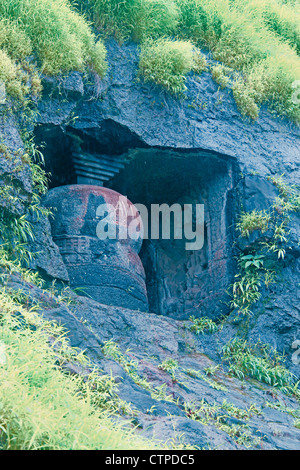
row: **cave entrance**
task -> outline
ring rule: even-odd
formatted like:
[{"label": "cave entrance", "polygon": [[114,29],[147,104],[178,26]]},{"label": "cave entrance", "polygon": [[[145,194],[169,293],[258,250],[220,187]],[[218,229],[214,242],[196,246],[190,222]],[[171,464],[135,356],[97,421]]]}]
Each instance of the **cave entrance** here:
[{"label": "cave entrance", "polygon": [[179,240],[171,236],[169,240],[144,240],[140,255],[145,271],[150,312],[180,320],[187,319],[193,315],[197,317],[204,315],[216,319],[228,312],[226,291],[233,276],[234,264],[232,259],[234,199],[231,195],[237,173],[233,159],[215,153],[196,150],[146,148],[139,140],[129,136],[120,128],[112,130],[109,126],[100,136],[65,130],[54,126],[48,129],[40,129],[37,133],[37,141],[41,135],[46,142],[44,150],[47,171],[51,173],[50,188],[70,184],[94,184],[112,189],[127,197],[134,204],[142,204],[150,209],[152,204],[166,204],[170,206],[174,204],[203,204],[205,213],[204,219],[205,225],[204,245],[200,250],[192,251],[186,250],[186,239]]},{"label": "cave entrance", "polygon": [[205,218],[204,246],[200,250],[194,251],[186,250],[186,239],[176,240],[172,231],[170,240],[150,239],[144,240],[140,256],[144,265],[150,311],[177,319],[187,319],[193,315],[198,317],[204,314],[216,318],[227,312],[226,295],[232,264],[232,207],[231,193],[234,173],[232,163],[221,157],[200,151],[166,150],[150,148],[130,150],[128,165],[109,181],[108,186],[126,196],[135,204],[144,204],[149,210],[152,204],[182,205],[189,204],[204,204]]}]

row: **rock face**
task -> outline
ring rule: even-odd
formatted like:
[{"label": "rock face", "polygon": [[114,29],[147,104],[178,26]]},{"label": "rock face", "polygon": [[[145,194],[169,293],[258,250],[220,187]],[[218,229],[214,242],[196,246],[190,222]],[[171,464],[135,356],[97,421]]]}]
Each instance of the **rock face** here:
[{"label": "rock face", "polygon": [[[200,78],[191,74],[187,80],[187,97],[181,100],[167,94],[157,87],[137,79],[138,49],[134,44],[117,45],[113,40],[107,44],[110,68],[106,79],[101,82],[95,76],[93,85],[85,85],[79,73],[71,74],[59,87],[64,90],[63,98],[58,92],[55,79],[46,79],[44,97],[40,104],[36,138],[46,142],[45,156],[54,186],[76,183],[75,170],[71,171],[73,155],[93,154],[99,161],[107,155],[128,162],[120,172],[105,185],[125,195],[135,204],[142,203],[148,207],[152,204],[203,203],[205,207],[205,242],[203,250],[188,253],[180,241],[150,240],[144,242],[140,254],[145,269],[150,311],[177,319],[187,319],[190,315],[205,316],[217,319],[230,313],[226,291],[233,281],[236,270],[235,249],[247,249],[248,240],[238,241],[235,224],[241,211],[268,210],[278,195],[277,189],[267,180],[267,176],[284,173],[287,184],[298,183],[300,174],[299,129],[284,120],[276,120],[263,108],[259,120],[254,123],[240,116],[230,91],[220,91],[209,73],[203,73]],[[270,343],[291,354],[291,342],[299,337],[298,329],[299,235],[299,216],[294,215],[286,262],[282,264],[280,283],[265,291],[252,320],[258,322],[250,336]],[[281,329],[273,318],[274,311],[284,311],[285,327]],[[69,171],[63,170],[66,163]]]},{"label": "rock face", "polygon": [[[56,187],[50,191],[44,201],[46,206],[54,209],[54,216],[52,220],[52,234],[54,241],[58,245],[69,275],[71,288],[82,289],[86,295],[104,304],[126,307],[131,306],[134,310],[148,311],[148,305],[144,270],[138,255],[142,242],[142,222],[136,209],[128,200],[114,191],[96,186],[82,185]],[[135,235],[128,233],[134,220],[139,231],[135,231]]]},{"label": "rock face", "polygon": [[[71,345],[85,350],[94,363],[106,374],[113,376],[118,384],[118,396],[129,404],[134,414],[137,431],[149,438],[168,443],[195,446],[199,449],[234,450],[250,449],[275,450],[300,450],[300,430],[295,426],[299,405],[296,400],[267,385],[249,378],[242,381],[228,374],[228,367],[221,362],[221,347],[234,332],[229,325],[214,334],[203,334],[198,336],[189,331],[189,323],[175,320],[154,314],[142,313],[132,310],[104,305],[84,297],[71,294],[71,302],[63,303],[53,295],[25,283],[13,276],[7,286],[29,296],[29,301],[40,306],[40,313],[46,319],[59,322],[67,329]],[[103,352],[103,345],[113,339],[130,368],[126,370],[113,358]],[[171,359],[175,364],[174,372],[162,368],[163,361]],[[86,374],[71,364],[65,364],[66,372]],[[195,420],[192,412],[198,409],[202,409]]]}]

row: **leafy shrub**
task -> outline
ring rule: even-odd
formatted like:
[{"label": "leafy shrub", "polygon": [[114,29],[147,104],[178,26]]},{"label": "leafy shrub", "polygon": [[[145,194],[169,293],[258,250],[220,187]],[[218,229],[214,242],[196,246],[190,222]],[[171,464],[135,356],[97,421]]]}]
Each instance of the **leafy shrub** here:
[{"label": "leafy shrub", "polygon": [[132,37],[137,41],[141,41],[147,38],[155,39],[161,36],[173,34],[175,32],[179,15],[179,11],[176,3],[172,0],[126,0],[121,2],[117,0],[88,0],[88,3],[91,15],[100,30],[104,30],[109,35],[114,34],[118,39],[123,40]]},{"label": "leafy shrub", "polygon": [[[106,49],[101,41],[96,42],[95,37],[88,24],[82,16],[72,10],[69,4],[63,0],[0,0],[0,80],[5,83],[7,94],[21,100],[29,93],[38,95],[41,89],[40,81],[37,70],[46,74],[66,73],[72,70],[84,71],[88,66],[102,77],[106,70]],[[35,68],[31,58],[28,62],[27,58],[33,54],[38,63],[38,69]]]},{"label": "leafy shrub", "polygon": [[181,94],[186,88],[185,84],[186,76],[189,72],[196,68],[199,63],[199,59],[197,55],[197,63],[195,60],[196,51],[193,45],[187,41],[174,41],[166,39],[160,39],[155,41],[149,40],[142,45],[139,66],[140,72],[143,76],[146,82],[151,81],[165,88],[175,94]]},{"label": "leafy shrub", "polygon": [[259,342],[254,345],[240,339],[235,338],[222,348],[223,359],[229,363],[229,370],[241,380],[246,376],[254,378],[269,385],[275,386],[281,388],[287,391],[294,385],[295,379],[292,373],[285,368],[283,364],[283,357],[278,354],[278,352],[270,347]]}]

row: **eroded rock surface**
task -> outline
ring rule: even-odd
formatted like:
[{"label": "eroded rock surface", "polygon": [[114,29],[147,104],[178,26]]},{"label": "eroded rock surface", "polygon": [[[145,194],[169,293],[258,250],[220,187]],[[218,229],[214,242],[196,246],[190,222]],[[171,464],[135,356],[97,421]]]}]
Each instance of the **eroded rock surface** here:
[{"label": "eroded rock surface", "polygon": [[[161,316],[100,304],[90,299],[71,294],[72,302],[62,303],[56,298],[33,286],[20,281],[16,276],[9,281],[9,287],[22,290],[32,302],[40,304],[40,311],[44,318],[57,321],[66,327],[71,345],[85,350],[94,363],[106,373],[113,376],[118,384],[118,396],[129,403],[134,413],[138,432],[162,442],[166,441],[194,446],[200,449],[272,449],[293,450],[300,449],[300,430],[295,426],[299,413],[298,402],[272,387],[252,379],[239,380],[230,374],[220,355],[222,345],[235,334],[229,323],[225,323],[223,330],[213,334],[196,335],[189,330],[187,322],[177,321]],[[127,372],[117,361],[103,353],[103,345],[112,340],[116,343],[128,363],[134,361],[134,371],[145,381],[140,385],[136,383],[136,377]],[[172,359],[179,364],[173,374],[162,368],[163,362]],[[65,367],[71,373],[84,373],[70,364]],[[202,409],[196,420],[193,411]],[[160,399],[156,396],[159,389]]]}]

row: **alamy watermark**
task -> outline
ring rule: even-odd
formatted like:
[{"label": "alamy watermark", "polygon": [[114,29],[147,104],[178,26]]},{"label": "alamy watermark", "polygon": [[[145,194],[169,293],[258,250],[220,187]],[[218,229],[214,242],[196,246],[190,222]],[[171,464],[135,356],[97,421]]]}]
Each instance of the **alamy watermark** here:
[{"label": "alamy watermark", "polygon": [[96,211],[96,217],[101,220],[97,223],[96,231],[97,237],[102,240],[111,239],[125,240],[127,239],[136,240],[140,239],[165,240],[185,240],[185,249],[194,251],[202,249],[204,242],[204,204],[174,204],[170,206],[167,204],[153,204],[148,208],[142,204],[131,205],[125,196],[120,196],[117,205],[103,204],[99,206]]}]

